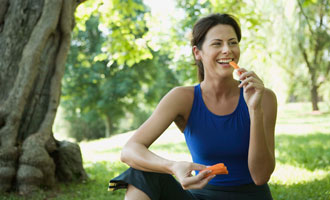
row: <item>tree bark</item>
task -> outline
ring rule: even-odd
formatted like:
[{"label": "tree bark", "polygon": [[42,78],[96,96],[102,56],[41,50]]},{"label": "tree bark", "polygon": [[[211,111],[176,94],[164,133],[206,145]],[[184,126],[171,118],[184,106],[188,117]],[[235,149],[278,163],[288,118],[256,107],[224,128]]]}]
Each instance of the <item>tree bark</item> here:
[{"label": "tree bark", "polygon": [[103,115],[103,119],[105,126],[105,136],[106,138],[110,137],[111,133],[111,117],[108,115]]},{"label": "tree bark", "polygon": [[311,95],[312,107],[313,111],[317,111],[319,110],[318,103],[319,99],[318,98],[318,89],[319,87],[316,82],[316,71],[315,67],[316,65],[315,63],[313,67],[310,61],[309,62],[308,56],[306,51],[303,47],[302,43],[300,42],[298,42],[300,49],[300,50],[305,61],[307,67],[310,74],[310,79],[311,83],[310,87]]},{"label": "tree bark", "polygon": [[[0,0],[0,79],[0,191],[18,190],[22,194],[30,193],[42,186],[52,187],[58,179],[62,181],[77,179],[86,179],[86,174],[82,166],[82,161],[79,146],[71,143],[56,141],[53,136],[52,128],[60,98],[61,82],[64,72],[65,61],[70,47],[71,34],[74,24],[74,11],[81,1],[73,0],[32,0],[28,1],[14,0]],[[71,163],[63,170],[63,160]],[[71,172],[71,176],[62,176]]]},{"label": "tree bark", "polygon": [[311,92],[312,107],[313,111],[319,111],[318,102],[319,101],[318,96],[318,89],[316,85],[312,85]]}]

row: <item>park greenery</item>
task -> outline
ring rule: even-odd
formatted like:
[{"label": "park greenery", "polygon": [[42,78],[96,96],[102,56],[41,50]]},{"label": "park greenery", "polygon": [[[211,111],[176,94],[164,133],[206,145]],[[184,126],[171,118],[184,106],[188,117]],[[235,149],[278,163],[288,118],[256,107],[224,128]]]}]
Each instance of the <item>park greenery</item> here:
[{"label": "park greenery", "polygon": [[190,32],[194,23],[199,17],[215,12],[224,12],[234,14],[241,24],[242,33],[240,66],[257,72],[267,87],[275,91],[280,104],[291,102],[310,102],[311,106],[309,110],[317,111],[319,102],[330,101],[329,82],[330,62],[330,35],[329,22],[330,12],[328,0],[299,0],[295,1],[273,0],[258,1],[254,0],[237,2],[232,0],[217,1],[213,0],[176,0],[176,8],[180,16],[170,16],[171,27],[167,29],[161,29],[162,19],[151,13],[149,7],[141,0],[132,0],[122,1],[118,0],[106,1],[97,0],[86,2],[78,7],[76,15],[76,25],[73,32],[70,52],[67,60],[65,76],[62,82],[62,88],[61,107],[68,125],[65,132],[78,141],[107,137],[114,134],[136,129],[151,113],[163,95],[167,93],[173,87],[181,85],[192,85],[197,83],[196,67],[192,65],[193,61],[190,48]]},{"label": "park greenery", "polygon": [[[322,113],[310,114],[310,103],[289,103],[279,107],[278,120],[276,127],[275,146],[276,144],[276,167],[269,184],[274,200],[328,200],[330,196],[330,127],[329,123],[330,113],[330,105],[322,102],[319,106]],[[123,144],[133,132],[129,132],[122,135],[80,143],[83,157],[85,170],[88,174],[88,180],[82,183],[72,184],[59,184],[51,190],[42,190],[26,197],[22,197],[13,194],[0,196],[0,200],[20,200],[27,199],[42,200],[46,199],[63,200],[74,200],[78,199],[91,200],[120,200],[124,199],[125,190],[119,190],[112,192],[107,191],[109,180],[122,172],[129,167],[119,161],[119,155]],[[185,159],[191,159],[182,135],[175,126],[171,126],[164,134],[162,141],[154,143],[150,148],[158,154],[168,158],[180,160]]]},{"label": "park greenery", "polygon": [[[67,130],[57,128],[64,123],[55,123],[55,137],[58,132],[66,132],[69,136],[80,142],[84,161],[84,166],[89,176],[85,183],[74,185],[60,185],[53,191],[41,191],[33,196],[33,199],[123,199],[124,191],[107,192],[108,181],[129,167],[118,160],[123,143],[130,135],[150,114],[164,94],[174,87],[181,85],[195,85],[198,81],[190,47],[190,34],[193,24],[199,17],[215,12],[226,12],[235,15],[241,24],[242,33],[240,66],[256,71],[267,87],[275,91],[279,105],[279,113],[276,128],[276,168],[269,183],[274,199],[279,200],[325,200],[330,198],[330,162],[329,145],[330,93],[330,47],[330,5],[328,0],[266,0],[262,1],[250,0],[239,1],[227,0],[220,1],[212,0],[176,0],[176,8],[180,15],[170,15],[171,28],[161,28],[162,19],[152,14],[142,0],[112,1],[95,0],[86,2],[79,7],[76,14],[77,24],[73,32],[71,48],[63,81],[62,94],[59,117],[65,117]],[[177,142],[180,133],[174,127],[170,127],[165,133],[176,131],[175,140],[152,144],[151,149],[162,156],[180,159],[190,157],[184,141]],[[14,200],[21,198],[11,195],[3,198]],[[124,134],[117,133],[132,131]]]},{"label": "park greenery", "polygon": [[[76,199],[123,199],[125,190],[107,192],[108,181],[128,168],[119,158],[122,147],[134,132],[150,115],[161,99],[168,91],[177,86],[194,85],[198,83],[196,69],[193,63],[190,44],[191,29],[197,19],[211,13],[230,13],[238,19],[242,29],[240,66],[256,72],[262,79],[266,87],[272,89],[276,94],[278,102],[278,117],[275,136],[276,167],[269,183],[274,199],[279,200],[330,200],[330,89],[330,0],[221,0],[170,0],[175,2],[175,12],[168,13],[166,19],[152,12],[152,8],[148,7],[147,0],[82,0],[75,14],[75,24],[72,34],[70,51],[66,60],[65,74],[61,82],[62,91],[59,109],[55,107],[51,111],[57,114],[53,130],[54,136],[59,142],[63,139],[79,142],[83,159],[83,164],[88,176],[86,180],[73,183],[58,183],[55,187],[45,186],[27,196],[20,196],[17,192],[0,194],[0,200],[41,199],[71,200]],[[156,142],[150,147],[152,151],[164,157],[175,160],[190,160],[190,156],[182,135],[173,123]],[[68,28],[66,40],[71,32]],[[11,181],[15,186],[20,182]]]},{"label": "park greenery", "polygon": [[[84,161],[84,166],[90,178],[85,183],[73,185],[58,185],[53,191],[44,191],[34,194],[33,199],[123,199],[124,191],[107,192],[107,185],[109,180],[129,167],[120,162],[118,157],[123,143],[115,145],[120,133],[134,130],[146,120],[164,94],[174,87],[181,85],[195,85],[198,81],[190,47],[190,34],[193,24],[199,17],[215,12],[225,12],[235,15],[241,24],[242,32],[240,66],[257,72],[264,82],[266,87],[270,88],[276,93],[279,104],[279,112],[276,130],[276,168],[269,184],[275,200],[324,200],[330,198],[330,162],[329,145],[330,75],[330,0],[266,0],[262,1],[252,0],[235,1],[231,0],[176,0],[176,9],[180,15],[170,15],[171,28],[162,28],[163,20],[152,14],[150,9],[142,0],[108,1],[96,0],[86,2],[78,7],[76,15],[76,25],[73,31],[71,47],[66,66],[66,70],[62,83],[62,93],[59,118],[64,117],[66,123],[55,123],[55,138],[59,132],[65,132],[67,136],[80,142]],[[184,141],[179,142],[171,141],[153,144],[151,148],[157,153],[174,157],[188,156],[188,151]],[[15,200],[21,197],[11,195],[2,198],[8,200]],[[127,138],[131,132],[122,135]]]}]

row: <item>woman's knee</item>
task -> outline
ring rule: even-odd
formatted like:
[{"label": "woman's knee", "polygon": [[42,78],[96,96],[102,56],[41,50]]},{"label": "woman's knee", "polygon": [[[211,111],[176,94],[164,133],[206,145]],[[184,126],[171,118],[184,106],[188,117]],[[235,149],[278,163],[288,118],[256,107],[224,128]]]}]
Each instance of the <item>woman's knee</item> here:
[{"label": "woman's knee", "polygon": [[127,188],[127,190],[125,196],[125,200],[151,200],[147,194],[141,190],[130,184],[129,184]]}]

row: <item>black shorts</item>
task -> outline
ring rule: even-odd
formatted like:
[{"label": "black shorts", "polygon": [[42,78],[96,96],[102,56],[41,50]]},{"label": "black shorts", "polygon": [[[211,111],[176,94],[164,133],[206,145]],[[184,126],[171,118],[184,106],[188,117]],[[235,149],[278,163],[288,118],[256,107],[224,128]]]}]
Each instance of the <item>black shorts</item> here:
[{"label": "black shorts", "polygon": [[159,173],[147,172],[130,168],[124,172],[111,180],[110,179],[109,188],[110,191],[125,188],[130,184],[141,190],[148,195],[151,200],[272,200],[271,193],[267,184],[259,186],[255,185],[254,183],[245,185],[233,186],[224,186],[206,185],[203,189],[189,190],[184,190],[178,182],[172,175]]}]

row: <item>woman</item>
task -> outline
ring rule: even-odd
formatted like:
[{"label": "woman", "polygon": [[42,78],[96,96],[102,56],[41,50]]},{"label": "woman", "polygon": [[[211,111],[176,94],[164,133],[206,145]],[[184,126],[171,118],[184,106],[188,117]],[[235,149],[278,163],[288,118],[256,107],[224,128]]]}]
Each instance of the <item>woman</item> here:
[{"label": "woman", "polygon": [[[135,199],[207,199],[233,199],[238,200],[242,199],[265,200],[272,199],[267,183],[275,167],[274,144],[274,133],[277,110],[277,104],[275,94],[270,90],[265,88],[259,77],[253,72],[242,68],[238,69],[239,81],[233,79],[233,69],[228,63],[232,61],[238,62],[240,55],[239,43],[241,38],[240,26],[230,14],[213,14],[200,19],[194,26],[192,34],[192,52],[198,68],[200,84],[188,87],[177,87],[173,89],[163,98],[150,118],[140,127],[123,148],[121,157],[122,161],[132,167],[119,176],[110,181],[110,189],[128,188],[125,198],[130,200]],[[173,121],[184,134],[189,149],[194,163],[173,161],[162,158],[147,149],[165,130]],[[211,171],[205,170],[194,176],[190,175],[193,170],[200,171],[209,166],[220,162],[226,164],[229,175],[205,176]]]}]

